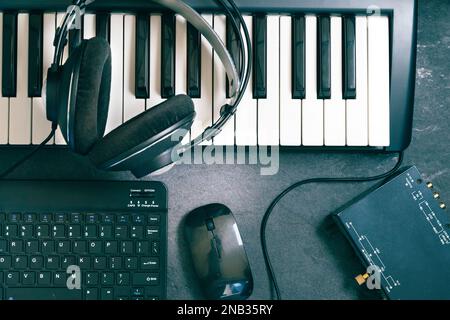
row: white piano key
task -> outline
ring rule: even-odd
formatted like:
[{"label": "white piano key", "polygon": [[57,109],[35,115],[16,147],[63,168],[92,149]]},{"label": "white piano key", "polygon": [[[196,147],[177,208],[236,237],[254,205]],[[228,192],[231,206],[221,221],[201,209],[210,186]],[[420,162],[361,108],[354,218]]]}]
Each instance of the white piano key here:
[{"label": "white piano key", "polygon": [[[193,99],[195,105],[196,117],[191,129],[191,139],[195,139],[201,135],[207,127],[212,126],[213,108],[213,51],[211,46],[207,40],[202,36],[201,41],[202,45],[201,52],[201,99]],[[209,14],[207,15],[203,15],[203,18],[213,27],[213,16]],[[207,145],[211,144],[211,141],[202,142],[202,145]],[[177,69],[177,76],[179,71],[178,69]]]},{"label": "white piano key", "polygon": [[2,70],[2,57],[3,47],[2,49],[3,41],[3,14],[4,13],[0,12],[0,144],[4,145],[8,143],[9,117],[9,103],[8,98],[2,97],[1,86],[2,88],[2,76],[1,78]]},{"label": "white piano key", "polygon": [[[32,145],[38,145],[49,135],[51,128],[51,122],[47,120],[45,100],[43,97],[37,97],[32,100],[33,105],[32,130]],[[52,13],[46,13],[43,17],[43,80],[46,82],[47,72],[53,60],[54,49],[53,42],[55,36],[56,22],[56,14]],[[53,144],[53,140],[48,143],[49,144]],[[44,97],[45,93],[43,93]]]},{"label": "white piano key", "polygon": [[389,50],[389,20],[387,16],[370,16],[368,19],[368,88],[369,123],[369,145],[381,147],[390,145],[390,75]]},{"label": "white piano key", "polygon": [[279,43],[279,16],[269,15],[267,19],[267,94],[266,99],[258,99],[258,145],[268,146],[279,145],[279,66],[279,56],[280,52]]},{"label": "white piano key", "polygon": [[368,112],[367,89],[367,72],[368,68],[367,61],[367,17],[363,16],[358,16],[355,18],[356,44],[356,73],[357,87],[356,99],[350,99],[346,101],[347,113],[347,146],[368,146]]},{"label": "white piano key", "polygon": [[[239,146],[256,146],[257,142],[257,101],[253,99],[252,86],[252,79],[250,79],[247,89],[239,106],[236,113],[236,144]],[[252,38],[252,16],[243,16],[250,35],[250,38]]]},{"label": "white piano key", "polygon": [[[214,101],[214,121],[217,121],[220,117],[220,111],[222,106],[230,102],[230,99],[226,98],[226,81],[226,71],[218,55],[214,52],[214,95],[213,93]],[[218,135],[214,139],[214,144],[217,145],[230,146],[234,145],[235,140],[234,129],[234,124],[235,120],[233,116]],[[223,15],[214,15],[214,29],[225,44],[226,38],[226,17]]]},{"label": "white piano key", "polygon": [[31,100],[28,96],[28,90],[27,86],[28,82],[28,29],[29,15],[20,13],[18,17],[17,66],[17,96],[10,99],[9,139],[9,143],[15,145],[26,145],[31,143],[31,133],[32,119]]},{"label": "white piano key", "polygon": [[[54,140],[56,145],[65,145],[66,143],[61,131],[61,128],[57,128],[59,129],[56,131]],[[58,13],[57,16],[57,26],[58,28],[61,24],[65,16],[65,13]],[[69,53],[68,49],[68,45],[66,45],[65,49],[64,47],[63,59],[62,60],[64,64],[67,59],[68,59]]]},{"label": "white piano key", "polygon": [[152,15],[150,18],[150,79],[149,77],[150,85],[150,96],[147,100],[147,109],[151,108],[156,105],[157,105],[165,100],[161,98],[161,16],[157,15]]},{"label": "white piano key", "polygon": [[301,146],[301,122],[302,100],[296,99],[292,99],[292,78],[293,74],[292,55],[292,18],[287,16],[282,16],[280,19],[280,75],[280,144],[283,146]]},{"label": "white piano key", "polygon": [[306,46],[306,96],[302,106],[302,144],[305,146],[322,146],[324,142],[323,122],[324,104],[323,100],[317,99],[317,17],[309,15],[305,16],[305,24],[306,30],[305,34]]},{"label": "white piano key", "polygon": [[123,123],[123,94],[124,72],[123,70],[124,66],[124,16],[121,14],[112,14],[111,17],[111,44],[110,42],[112,58],[112,77],[110,101],[109,110],[109,114],[105,133],[107,134],[119,126]]},{"label": "white piano key", "polygon": [[85,14],[83,19],[83,38],[86,39],[90,39],[96,36],[96,18],[94,14]]},{"label": "white piano key", "polygon": [[124,88],[123,90],[124,100],[123,110],[124,114],[124,121],[127,121],[145,111],[145,99],[137,99],[135,93],[135,66],[136,60],[135,56],[136,46],[136,17],[133,15],[125,15],[124,42],[124,80],[123,84]]},{"label": "white piano key", "polygon": [[325,146],[345,146],[346,142],[346,109],[345,100],[343,100],[342,85],[342,17],[331,16],[331,27],[331,99],[325,100],[324,109],[324,130]]}]

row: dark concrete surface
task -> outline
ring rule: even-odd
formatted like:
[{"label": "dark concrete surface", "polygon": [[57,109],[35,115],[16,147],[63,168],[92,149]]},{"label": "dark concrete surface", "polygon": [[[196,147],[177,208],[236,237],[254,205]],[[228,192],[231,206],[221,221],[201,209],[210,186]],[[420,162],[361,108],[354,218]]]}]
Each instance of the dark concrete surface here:
[{"label": "dark concrete surface", "polygon": [[[172,171],[159,177],[169,188],[169,216],[168,297],[172,299],[198,299],[202,297],[192,269],[182,231],[181,221],[189,211],[199,206],[213,202],[221,202],[230,207],[236,216],[253,271],[255,286],[252,299],[270,299],[270,289],[261,251],[259,233],[260,223],[264,212],[274,197],[287,186],[298,180],[319,176],[370,175],[386,171],[395,164],[395,155],[282,152],[280,159],[280,170],[276,176],[261,176],[258,166],[226,165],[213,165],[176,166]],[[346,241],[330,218],[329,214],[371,186],[369,183],[350,185],[311,185],[293,192],[284,199],[275,210],[268,226],[268,242],[270,252],[284,298],[291,299],[359,299],[380,298],[376,294],[368,292],[355,284],[353,277],[362,271],[360,264]],[[432,180],[444,198],[450,202],[450,145],[449,141],[450,97],[450,2],[446,0],[419,0],[419,36],[416,95],[413,140],[411,146],[406,152],[405,164],[416,164],[426,180]],[[13,178],[26,179],[31,178],[40,179],[55,178],[74,179],[132,179],[128,174],[108,174],[100,173],[89,167],[83,159],[66,153],[55,152],[59,165],[49,161],[47,156],[39,154],[25,166],[18,169]],[[14,159],[8,152],[0,152],[0,162],[3,166]]]}]

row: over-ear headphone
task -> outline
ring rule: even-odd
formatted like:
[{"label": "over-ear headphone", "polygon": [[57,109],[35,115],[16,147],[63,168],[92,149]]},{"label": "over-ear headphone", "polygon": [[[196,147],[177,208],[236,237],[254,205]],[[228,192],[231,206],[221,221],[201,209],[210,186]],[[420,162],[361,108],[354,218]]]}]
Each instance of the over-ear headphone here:
[{"label": "over-ear headphone", "polygon": [[[172,154],[175,147],[185,150],[215,136],[236,111],[241,95],[248,81],[243,81],[244,70],[238,73],[231,57],[222,41],[208,23],[192,8],[180,0],[151,0],[182,16],[200,32],[211,45],[222,61],[230,81],[230,91],[233,97],[231,103],[222,107],[221,117],[198,138],[192,140],[191,144],[180,148],[179,141],[173,141],[172,136],[183,137],[193,124],[196,114],[192,99],[185,95],[175,96],[135,117],[104,136],[108,113],[111,85],[111,52],[108,42],[102,38],[85,39],[70,55],[66,62],[62,66],[62,56],[64,48],[67,44],[68,33],[78,15],[83,14],[91,0],[75,0],[73,6],[69,7],[61,26],[57,30],[54,42],[55,50],[54,59],[47,76],[47,119],[53,123],[54,128],[59,125],[69,148],[76,153],[87,156],[97,168],[104,170],[119,171],[130,171],[137,177],[141,177],[172,164]],[[239,24],[234,21],[235,31],[239,33],[242,49],[244,45]]]}]

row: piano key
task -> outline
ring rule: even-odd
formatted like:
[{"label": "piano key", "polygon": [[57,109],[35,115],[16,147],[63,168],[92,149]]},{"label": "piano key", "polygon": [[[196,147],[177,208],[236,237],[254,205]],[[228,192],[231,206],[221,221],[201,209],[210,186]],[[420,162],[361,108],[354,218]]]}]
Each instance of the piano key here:
[{"label": "piano key", "polygon": [[348,100],[346,102],[347,114],[347,146],[368,146],[368,112],[367,81],[368,73],[367,54],[368,50],[367,29],[367,18],[364,16],[358,16],[355,18],[356,32],[356,66],[357,92],[356,99]]},{"label": "piano key", "polygon": [[[230,99],[227,99],[225,87],[226,85],[226,71],[218,55],[214,52],[214,92],[213,96],[214,100],[214,121],[217,121],[220,117],[220,111],[222,106],[230,102]],[[222,146],[233,146],[235,141],[234,128],[235,130],[235,120],[233,116],[218,135],[214,139],[214,144]],[[226,38],[226,17],[223,15],[214,15],[214,29],[225,44]]]},{"label": "piano key", "polygon": [[330,99],[331,93],[331,62],[330,35],[330,17],[326,16],[319,16],[318,19],[318,99]]},{"label": "piano key", "polygon": [[175,43],[176,39],[175,28],[175,15],[172,13],[166,13],[162,15],[162,39],[161,58],[162,62],[161,71],[161,94],[163,98],[168,98],[174,95],[175,91]]},{"label": "piano key", "polygon": [[135,86],[136,98],[143,99],[149,98],[149,59],[150,23],[150,17],[146,14],[138,14],[136,18],[136,61],[135,82]]},{"label": "piano key", "polygon": [[105,38],[108,42],[110,42],[111,28],[111,15],[108,13],[97,13],[96,16],[96,36]]},{"label": "piano key", "polygon": [[[252,87],[252,79],[250,79],[249,84],[246,90],[241,103],[238,108],[235,116],[236,120],[236,144],[239,146],[256,146],[257,142],[257,100],[253,100]],[[252,16],[244,16],[244,19],[249,32],[251,39],[252,37]]]},{"label": "piano key", "polygon": [[[3,97],[0,90],[0,144],[8,144],[8,136],[9,126],[8,122],[9,118],[9,102],[8,98]],[[3,50],[3,18],[4,14],[0,11],[0,74],[2,74],[2,70],[3,66],[1,62],[2,62]],[[2,86],[2,77],[0,77],[0,89]]]},{"label": "piano key", "polygon": [[109,112],[105,133],[105,135],[122,124],[124,119],[123,101],[124,95],[123,90],[124,92],[124,16],[121,14],[111,14],[111,31],[110,31],[113,36],[110,41],[112,60],[112,76]]},{"label": "piano key", "polygon": [[389,146],[390,142],[390,84],[389,37],[389,20],[387,16],[370,16],[368,19],[368,50],[369,54],[368,63],[368,80],[369,114],[369,146]]},{"label": "piano key", "polygon": [[[267,36],[267,16],[257,14],[253,19],[253,40],[254,58],[253,81],[253,98],[256,99],[262,98],[266,98],[267,94]],[[272,33],[272,30],[269,31]]]},{"label": "piano key", "polygon": [[69,31],[69,55],[80,45],[82,37],[83,31],[80,29],[73,29]]},{"label": "piano key", "polygon": [[[175,54],[175,70],[177,70],[175,81],[175,94],[186,94],[187,90],[187,27],[187,23],[185,19],[180,15],[176,15],[175,20],[175,31],[176,35]],[[191,137],[191,132],[189,132],[184,138],[181,143],[184,144],[189,144]]]},{"label": "piano key", "polygon": [[[292,70],[293,74],[292,79],[292,97],[295,99],[305,99],[305,89],[306,85],[305,80],[305,17],[302,15],[294,15],[292,18],[292,30],[293,31],[289,31],[289,35],[292,32],[292,52],[290,53],[292,56]],[[283,52],[287,52],[285,48],[281,46]]]},{"label": "piano key", "polygon": [[28,96],[28,45],[29,47],[28,35],[29,15],[20,13],[17,18],[18,25],[17,54],[17,92],[16,97],[10,99],[9,139],[9,143],[15,145],[26,145],[31,143],[31,122],[32,118],[31,105],[31,100]]},{"label": "piano key", "polygon": [[187,90],[187,94],[192,98],[201,98],[201,36],[199,31],[189,23],[187,25]]},{"label": "piano key", "polygon": [[267,54],[266,59],[271,62],[266,65],[266,77],[271,80],[266,83],[266,90],[264,98],[258,99],[258,145],[269,146],[279,145],[279,121],[280,117],[279,112],[279,62],[280,58],[279,37],[279,16],[271,15],[267,17],[267,29],[271,31],[266,34],[266,41],[270,44],[267,48]]},{"label": "piano key", "polygon": [[96,16],[93,14],[85,14],[83,18],[83,39],[90,39],[96,36]]},{"label": "piano key", "polygon": [[[240,69],[241,61],[240,44],[238,36],[233,28],[231,20],[227,17],[226,22],[226,45],[229,52],[234,62],[237,69],[238,70]],[[226,97],[230,99],[230,89],[228,77],[227,76],[226,83]],[[238,25],[240,28],[240,24],[238,21]]]},{"label": "piano key", "polygon": [[343,28],[343,71],[343,99],[356,99],[356,50],[355,27],[355,16],[345,16],[342,18]]},{"label": "piano key", "polygon": [[[32,144],[36,145],[41,143],[48,135],[51,129],[51,122],[47,120],[46,111],[45,99],[41,97],[33,98],[32,103],[32,108],[33,112],[32,117]],[[54,50],[53,41],[55,36],[56,22],[56,13],[45,13],[43,16],[43,75],[41,74],[45,82],[48,69],[52,63]],[[53,144],[53,140],[47,144]]]},{"label": "piano key", "polygon": [[[58,129],[55,133],[54,141],[56,145],[66,145],[66,142],[60,128],[58,128]],[[67,44],[64,49],[62,61],[64,65],[69,56],[69,47]],[[65,16],[65,13],[57,13],[57,18],[56,16],[57,22],[57,27],[59,27],[62,23]]]},{"label": "piano key", "polygon": [[28,97],[40,97],[42,88],[42,76],[43,72],[42,68],[43,50],[43,14],[33,14],[35,13],[29,15],[29,28],[28,32],[29,36],[28,71]]},{"label": "piano key", "polygon": [[333,16],[330,20],[331,32],[330,31],[331,61],[331,99],[325,100],[324,105],[324,138],[326,146],[345,146],[346,142],[346,106],[342,94],[342,18]]},{"label": "piano key", "polygon": [[[280,144],[283,146],[301,146],[301,123],[302,101],[295,98],[295,82],[293,77],[296,77],[295,70],[300,70],[294,66],[296,58],[292,59],[296,52],[301,51],[292,47],[299,44],[297,36],[293,37],[292,32],[298,33],[298,28],[294,26],[298,24],[299,17],[280,16],[280,47],[284,55],[280,57]],[[304,47],[304,37],[301,45]],[[304,35],[304,24],[303,26],[303,37]],[[304,63],[301,58],[300,63]],[[303,92],[304,95],[304,87]]]},{"label": "piano key", "polygon": [[145,111],[145,99],[137,99],[135,95],[135,90],[136,86],[135,84],[136,78],[135,74],[136,70],[136,25],[136,17],[133,15],[125,15],[124,32],[124,55],[123,59],[124,67],[123,96],[123,105],[124,121],[127,121]]},{"label": "piano key", "polygon": [[306,60],[306,97],[303,101],[302,106],[302,144],[305,146],[322,146],[324,142],[323,133],[323,100],[317,99],[317,70],[317,53],[318,49],[317,44],[317,17],[308,15],[305,18]]},{"label": "piano key", "polygon": [[[201,95],[200,99],[194,99],[196,117],[191,129],[191,139],[195,139],[203,133],[207,127],[211,126],[213,122],[213,49],[207,40],[202,36],[201,41],[202,45],[201,50]],[[213,27],[213,16],[209,14],[203,15],[203,18]],[[202,145],[207,145],[211,144],[211,141],[202,142]],[[179,70],[177,72],[178,75]]]},{"label": "piano key", "polygon": [[2,97],[16,97],[17,73],[17,13],[3,13],[3,43],[2,50],[3,48],[2,71],[3,69],[2,78]]},{"label": "piano key", "polygon": [[147,109],[151,108],[157,105],[163,101],[161,94],[161,26],[162,22],[161,16],[157,15],[152,15],[150,18],[150,80],[150,98],[146,101]]}]

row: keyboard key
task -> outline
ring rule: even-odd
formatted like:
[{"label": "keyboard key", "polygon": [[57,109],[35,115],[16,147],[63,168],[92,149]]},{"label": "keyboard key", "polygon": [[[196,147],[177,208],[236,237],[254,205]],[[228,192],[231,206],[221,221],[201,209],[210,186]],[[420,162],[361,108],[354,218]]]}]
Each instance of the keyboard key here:
[{"label": "keyboard key", "polygon": [[125,268],[128,269],[137,269],[138,265],[138,259],[135,257],[130,257],[125,259]]},{"label": "keyboard key", "polygon": [[39,238],[48,238],[49,236],[49,226],[47,225],[37,225],[36,228],[36,236]]},{"label": "keyboard key", "polygon": [[118,239],[124,239],[128,237],[128,231],[126,226],[116,226],[115,229],[115,238]]},{"label": "keyboard key", "polygon": [[357,90],[356,100],[350,99],[346,101],[347,117],[347,146],[368,146],[368,94],[367,90],[368,84],[368,69],[367,52],[368,48],[367,33],[367,18],[364,16],[358,16],[355,18],[356,30],[356,68]]},{"label": "keyboard key", "polygon": [[25,252],[28,253],[38,253],[39,251],[39,242],[36,240],[25,241]]},{"label": "keyboard key", "polygon": [[144,235],[144,227],[142,226],[132,226],[131,229],[131,238],[142,239],[143,239]]},{"label": "keyboard key", "polygon": [[78,224],[82,222],[82,218],[81,214],[77,213],[73,213],[71,214],[70,215],[70,222],[76,224]]},{"label": "keyboard key", "polygon": [[100,241],[90,241],[89,244],[89,253],[92,254],[98,254],[102,252],[102,242]]},{"label": "keyboard key", "polygon": [[67,270],[68,267],[75,264],[76,258],[72,256],[64,256],[61,261],[61,265],[62,269]]},{"label": "keyboard key", "polygon": [[43,15],[34,13],[29,15],[29,32],[28,30],[29,37],[28,70],[28,97],[41,97],[42,84],[43,64],[42,66],[43,58]]},{"label": "keyboard key", "polygon": [[317,99],[317,81],[318,83],[317,68],[317,18],[308,14],[305,18],[306,33],[305,31],[306,43],[306,97],[303,101],[302,106],[302,144],[305,146],[322,146],[324,142],[323,133],[323,100]]},{"label": "keyboard key", "polygon": [[[145,100],[141,99],[137,99],[137,86],[139,85],[136,81],[138,76],[143,76],[136,74],[137,68],[137,58],[138,58],[136,50],[137,46],[137,29],[136,31],[137,23],[135,15],[126,15],[124,23],[124,97],[124,121],[127,121],[142,113],[145,109]],[[145,65],[138,67],[145,68]],[[142,61],[138,62],[142,64]]]},{"label": "keyboard key", "polygon": [[[301,53],[303,47],[304,52],[304,17],[296,17],[292,18],[288,16],[282,16],[280,19],[280,47],[284,51],[283,56],[280,56],[280,94],[280,144],[283,146],[301,146],[301,123],[302,101],[295,98],[301,96],[299,93],[300,89],[304,89],[304,81],[301,83],[300,79],[295,80],[296,77],[301,77],[305,75],[304,70],[304,53]],[[301,18],[303,19],[303,39],[300,35],[301,31],[299,26]],[[297,34],[293,36],[292,31]],[[303,64],[300,68],[298,64]],[[296,90],[296,86],[301,88]],[[297,46],[298,48],[292,47]]]},{"label": "keyboard key", "polygon": [[103,285],[110,286],[114,285],[115,280],[114,277],[114,273],[110,272],[106,272],[101,274],[101,284]]},{"label": "keyboard key", "polygon": [[[305,52],[305,17],[302,15],[296,15],[292,17],[292,43],[288,44],[292,46],[291,50],[292,58],[292,97],[294,99],[304,99],[305,97],[306,80]],[[283,33],[289,30],[285,27],[283,31],[283,32],[279,34],[287,40],[289,38]],[[288,52],[287,48],[280,45],[280,46],[284,52]],[[281,17],[282,21],[290,18]],[[282,76],[280,80],[281,80],[287,77]],[[283,58],[279,61],[285,60]],[[287,21],[283,23],[287,24]],[[287,44],[287,41],[284,42]]]},{"label": "keyboard key", "polygon": [[324,140],[326,146],[346,146],[346,106],[342,94],[342,74],[343,70],[342,65],[342,17],[331,17],[331,43],[331,98],[324,101]]},{"label": "keyboard key", "polygon": [[132,216],[132,222],[135,223],[140,224],[144,223],[145,219],[145,215],[141,214],[136,214]]},{"label": "keyboard key", "polygon": [[74,245],[73,252],[79,254],[87,252],[87,246],[85,241],[74,241]]},{"label": "keyboard key", "polygon": [[176,40],[175,31],[175,15],[172,13],[166,13],[162,15],[161,34],[162,34],[161,63],[161,94],[162,98],[169,98],[175,94],[175,38]]},{"label": "keyboard key", "polygon": [[21,219],[21,214],[19,213],[11,213],[8,218],[9,218],[8,221],[12,223],[18,223]]},{"label": "keyboard key", "polygon": [[60,262],[60,258],[57,256],[50,256],[46,258],[46,263],[45,261],[46,268],[51,270],[55,270],[59,269]]},{"label": "keyboard key", "polygon": [[330,99],[331,95],[331,65],[330,22],[330,16],[318,16],[318,57],[317,61],[318,65],[318,99]]},{"label": "keyboard key", "polygon": [[44,261],[42,256],[34,256],[30,257],[30,268],[33,269],[42,269],[44,265]]},{"label": "keyboard key", "polygon": [[104,238],[108,239],[113,237],[113,230],[112,226],[100,226],[99,233],[100,238]]},{"label": "keyboard key", "polygon": [[94,261],[93,265],[94,269],[101,270],[102,270],[106,269],[107,262],[106,257],[96,257],[92,260]]},{"label": "keyboard key", "polygon": [[49,254],[54,253],[55,251],[55,245],[54,241],[42,241],[41,249],[42,253]]},{"label": "keyboard key", "polygon": [[154,256],[159,256],[160,250],[160,243],[157,241],[153,241],[151,247],[151,255]]},{"label": "keyboard key", "polygon": [[149,215],[148,218],[148,223],[153,226],[161,224],[160,223],[160,216],[158,215]]},{"label": "keyboard key", "polygon": [[112,72],[111,91],[109,113],[105,133],[109,133],[123,123],[124,118],[123,113],[123,101],[124,79],[124,16],[121,14],[111,14],[111,32],[114,36],[110,39],[110,43],[112,59]]},{"label": "keyboard key", "polygon": [[120,252],[120,253],[125,254],[133,254],[134,250],[133,249],[133,242],[129,241],[123,241],[122,243],[121,241]]},{"label": "keyboard key", "polygon": [[20,236],[24,238],[29,238],[33,237],[33,225],[22,225],[20,228]]},{"label": "keyboard key", "polygon": [[112,254],[117,253],[118,249],[118,246],[117,241],[108,241],[106,242],[105,243],[105,253],[108,254]]},{"label": "keyboard key", "polygon": [[64,272],[55,272],[53,275],[53,285],[57,287],[65,287],[66,285],[67,278],[67,274]]},{"label": "keyboard key", "polygon": [[102,222],[105,223],[109,224],[114,222],[115,220],[115,216],[111,214],[106,214],[102,216]]},{"label": "keyboard key", "polygon": [[98,222],[99,220],[99,219],[98,215],[94,214],[87,214],[86,217],[86,223],[93,224]]},{"label": "keyboard key", "polygon": [[159,283],[159,275],[156,273],[134,273],[133,275],[133,279],[132,283],[137,286],[144,285],[158,285]]},{"label": "keyboard key", "polygon": [[[230,20],[227,16],[226,21],[226,45],[229,52],[235,64],[237,70],[240,70],[241,66],[241,58],[240,60],[241,55],[240,44],[239,38],[233,27],[231,19]],[[226,98],[231,98],[230,91],[229,80],[227,76],[226,83]],[[237,27],[242,27],[239,23]]]},{"label": "keyboard key", "polygon": [[96,288],[89,288],[84,290],[84,296],[85,300],[97,300],[98,298],[98,289]]},{"label": "keyboard key", "polygon": [[3,49],[2,56],[2,97],[16,97],[17,69],[17,28],[18,24],[17,19],[17,13],[3,13],[3,36],[2,49]]},{"label": "keyboard key", "polygon": [[22,274],[22,279],[21,284],[26,286],[27,285],[34,285],[36,280],[35,277],[36,277],[34,272],[25,272],[23,273]]},{"label": "keyboard key", "polygon": [[[267,16],[258,14],[253,19],[253,40],[254,58],[253,81],[253,98],[256,99],[266,98],[267,92],[267,23]],[[269,32],[272,33],[272,30]]]},{"label": "keyboard key", "polygon": [[63,223],[67,222],[67,215],[65,214],[55,214],[55,220],[53,220],[57,223]]},{"label": "keyboard key", "polygon": [[57,252],[61,254],[67,253],[70,252],[70,241],[68,241],[62,240],[64,241],[57,241]]},{"label": "keyboard key", "polygon": [[80,238],[81,236],[81,227],[78,225],[69,225],[68,230],[68,236],[71,238]]},{"label": "keyboard key", "polygon": [[24,222],[27,223],[33,223],[37,221],[36,218],[36,214],[31,214],[32,213],[28,214],[25,214],[24,217]]},{"label": "keyboard key", "polygon": [[355,20],[355,16],[345,16],[342,18],[343,30],[343,43],[342,41],[343,49],[343,99],[356,99],[356,39]]},{"label": "keyboard key", "polygon": [[0,240],[0,253],[3,253],[7,251],[7,244],[6,240]]},{"label": "keyboard key", "polygon": [[151,257],[142,257],[140,261],[141,261],[141,263],[140,268],[143,270],[158,270],[159,268],[159,258]]},{"label": "keyboard key", "polygon": [[79,267],[83,270],[89,270],[91,267],[91,261],[90,257],[86,256],[85,256],[78,258],[78,263]]},{"label": "keyboard key", "polygon": [[48,223],[52,221],[52,215],[50,214],[43,213],[45,214],[40,214],[40,222],[44,223]]},{"label": "keyboard key", "polygon": [[129,273],[125,273],[121,272],[116,274],[116,281],[117,285],[122,286],[128,286],[130,283],[130,277]]},{"label": "keyboard key", "polygon": [[118,223],[123,224],[125,224],[129,222],[130,220],[130,219],[129,215],[119,215],[118,218]]},{"label": "keyboard key", "polygon": [[49,286],[51,282],[51,273],[49,272],[39,272],[37,275],[37,281],[39,286]]},{"label": "keyboard key", "polygon": [[150,58],[149,54],[150,46],[150,20],[148,14],[138,14],[136,17],[136,58],[135,81],[135,94],[136,98],[141,99],[149,99],[149,87],[150,79],[149,70],[150,72],[149,64]]},{"label": "keyboard key", "polygon": [[[18,285],[20,282],[20,274],[17,272],[8,272],[10,273],[5,273],[5,277],[6,277],[5,281],[7,285],[11,286]],[[1,261],[1,257],[0,259]]]},{"label": "keyboard key", "polygon": [[114,270],[121,269],[122,267],[122,257],[111,257],[110,260],[110,268]]},{"label": "keyboard key", "polygon": [[369,115],[369,145],[381,147],[390,145],[390,62],[389,58],[390,48],[389,18],[386,16],[370,16],[368,19],[368,50],[369,54],[368,63],[368,93],[369,101],[368,105]]},{"label": "keyboard key", "polygon": [[113,290],[112,288],[102,288],[101,291],[101,300],[112,300],[114,299]]},{"label": "keyboard key", "polygon": [[3,233],[5,237],[16,237],[18,233],[18,229],[17,225],[7,225],[4,227],[4,231]]},{"label": "keyboard key", "polygon": [[81,300],[81,290],[67,290],[67,288],[7,288],[5,291],[5,298],[9,300]]},{"label": "keyboard key", "polygon": [[[110,35],[111,27],[110,29],[111,21],[111,15],[108,13],[97,13],[96,16],[96,35],[97,37],[101,37],[105,39],[109,42],[110,42]],[[116,35],[113,34],[115,38]]]},{"label": "keyboard key", "polygon": [[86,272],[85,279],[86,279],[85,281],[86,285],[97,285],[98,283],[98,273],[96,272],[88,272],[87,274]]},{"label": "keyboard key", "polygon": [[54,225],[52,229],[52,233],[54,238],[64,238],[65,236],[65,225],[63,225],[59,224],[61,225]]},{"label": "keyboard key", "polygon": [[198,30],[189,23],[187,23],[187,94],[192,98],[201,98],[201,35]]},{"label": "keyboard key", "polygon": [[87,238],[97,238],[97,226],[95,225],[86,225],[84,228],[84,237]]},{"label": "keyboard key", "polygon": [[149,243],[147,242],[138,241],[140,242],[136,242],[136,253],[140,255],[147,254],[149,253]]},{"label": "keyboard key", "polygon": [[16,256],[14,259],[14,269],[26,269],[28,265],[28,261],[27,256]]},{"label": "keyboard key", "polygon": [[159,236],[159,227],[153,226],[147,226],[146,229],[146,237],[150,239],[158,238]]},{"label": "keyboard key", "polygon": [[83,17],[83,39],[90,39],[96,36],[96,18],[95,14],[85,14]]},{"label": "keyboard key", "polygon": [[10,252],[13,253],[22,253],[24,251],[23,246],[23,241],[21,240],[14,240],[16,241],[11,241],[10,246]]},{"label": "keyboard key", "polygon": [[163,101],[161,94],[161,77],[161,68],[162,64],[161,60],[162,46],[161,47],[162,40],[161,34],[162,20],[160,15],[152,15],[150,18],[150,76],[151,74],[150,83],[150,98],[146,101],[147,109],[151,108],[157,105]]},{"label": "keyboard key", "polygon": [[17,43],[17,88],[15,97],[10,98],[9,138],[9,143],[15,145],[27,145],[31,143],[32,111],[31,104],[31,100],[28,96],[28,70],[29,38],[28,33],[29,15],[21,12],[17,17],[18,32]]},{"label": "keyboard key", "polygon": [[[4,13],[0,12],[0,144],[3,145],[8,143],[9,111],[9,100],[5,97],[2,96],[2,92],[3,84],[2,86],[3,76],[3,51],[3,14]],[[1,295],[1,289],[0,292]]]},{"label": "keyboard key", "polygon": [[0,270],[7,270],[11,268],[11,257],[9,256],[0,256]]}]

